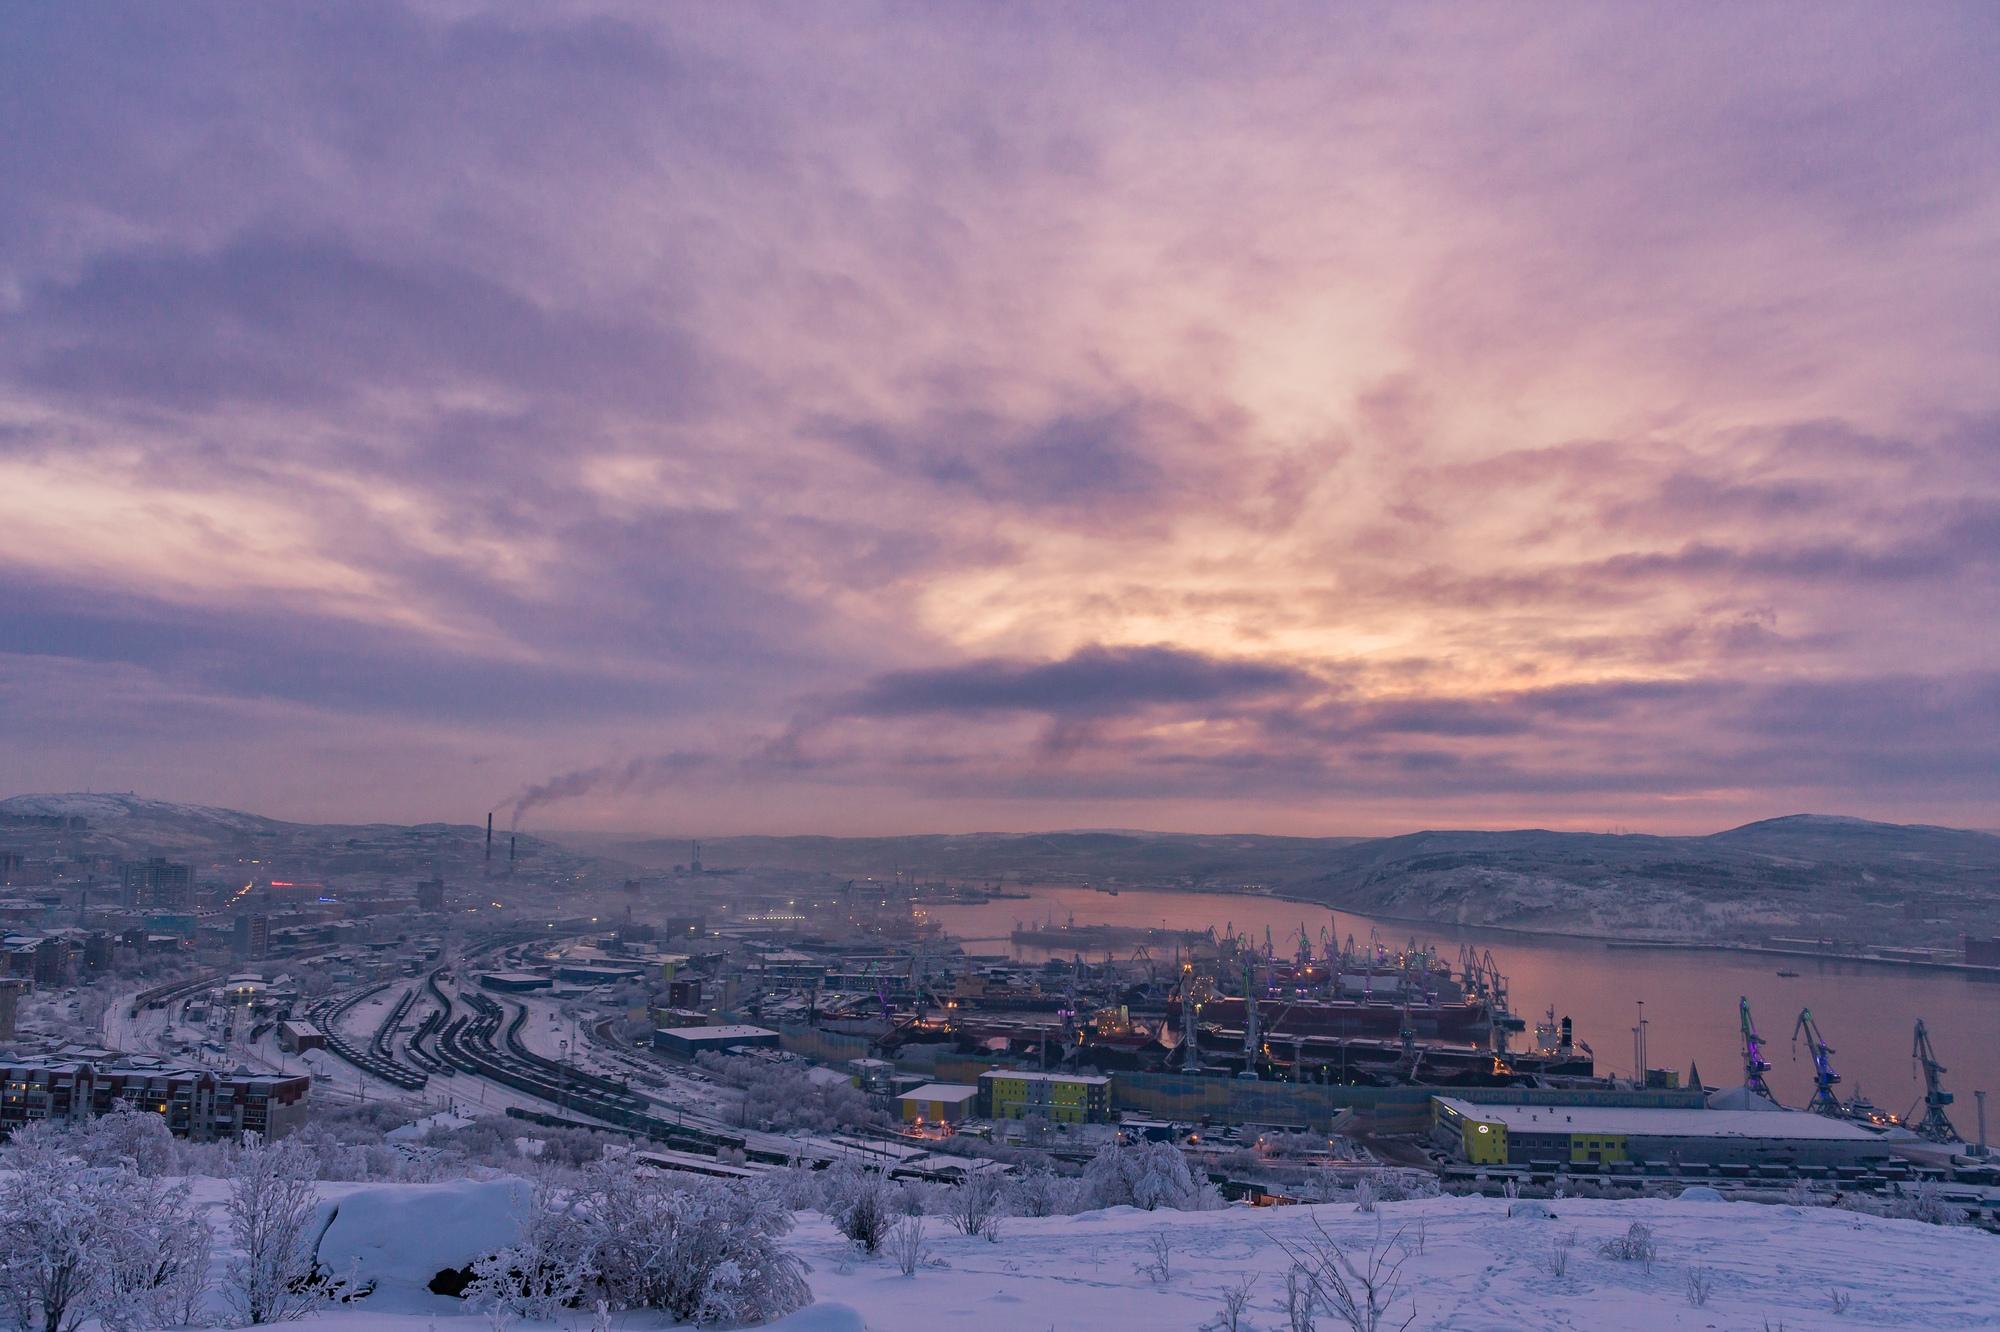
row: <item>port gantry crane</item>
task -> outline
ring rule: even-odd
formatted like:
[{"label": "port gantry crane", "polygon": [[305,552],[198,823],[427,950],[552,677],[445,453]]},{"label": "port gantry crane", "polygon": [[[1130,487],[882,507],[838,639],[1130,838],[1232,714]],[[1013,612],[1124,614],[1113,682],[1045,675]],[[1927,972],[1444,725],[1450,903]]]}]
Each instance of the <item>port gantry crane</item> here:
[{"label": "port gantry crane", "polygon": [[1946,1114],[1945,1107],[1953,1103],[1954,1095],[1942,1087],[1942,1076],[1947,1070],[1935,1057],[1924,1021],[1920,1017],[1915,1024],[1913,1040],[1913,1058],[1921,1067],[1925,1082],[1924,1115],[1915,1130],[1921,1137],[1938,1142],[1959,1142],[1959,1135]]},{"label": "port gantry crane", "polygon": [[1754,1093],[1774,1102],[1775,1097],[1770,1090],[1764,1076],[1772,1067],[1762,1054],[1762,1042],[1755,1028],[1747,996],[1741,996],[1739,1005],[1745,1079],[1745,1086]]},{"label": "port gantry crane", "polygon": [[1825,1042],[1810,1011],[1807,1007],[1801,1011],[1793,1034],[1794,1050],[1802,1034],[1805,1038],[1815,1068],[1815,1091],[1806,1109],[1827,1116],[1844,1117],[1846,1111],[1833,1089],[1842,1079],[1830,1062],[1834,1049]]}]

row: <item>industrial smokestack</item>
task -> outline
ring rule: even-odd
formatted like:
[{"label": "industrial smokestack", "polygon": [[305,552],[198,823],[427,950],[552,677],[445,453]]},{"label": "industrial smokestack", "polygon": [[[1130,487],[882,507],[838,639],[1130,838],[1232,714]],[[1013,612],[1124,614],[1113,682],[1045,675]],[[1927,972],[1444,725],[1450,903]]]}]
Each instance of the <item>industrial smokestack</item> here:
[{"label": "industrial smokestack", "polygon": [[493,836],[493,826],[494,816],[490,811],[487,817],[484,853],[484,863],[490,873],[490,867]]},{"label": "industrial smokestack", "polygon": [[516,842],[515,836],[510,834],[508,852],[508,864],[509,874],[513,869],[515,860]]}]

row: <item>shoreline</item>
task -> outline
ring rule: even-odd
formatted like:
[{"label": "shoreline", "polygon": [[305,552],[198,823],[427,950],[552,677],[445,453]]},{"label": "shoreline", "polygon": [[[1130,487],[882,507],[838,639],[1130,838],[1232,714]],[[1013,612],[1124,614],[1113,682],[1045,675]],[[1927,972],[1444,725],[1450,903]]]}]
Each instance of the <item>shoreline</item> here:
[{"label": "shoreline", "polygon": [[[1234,891],[1226,889],[1134,886],[1127,891],[1196,893],[1221,897],[1276,900],[1378,922],[1504,935],[1521,939],[1592,943],[1610,949],[1740,953],[1748,955],[1806,959],[1958,975],[2000,983],[2000,968],[1964,962],[1925,961],[1775,947],[1761,944],[1639,938],[1450,921],[1355,910],[1327,902],[1278,891]],[[1051,883],[1033,885],[1038,888],[1078,888],[1081,884]]]}]

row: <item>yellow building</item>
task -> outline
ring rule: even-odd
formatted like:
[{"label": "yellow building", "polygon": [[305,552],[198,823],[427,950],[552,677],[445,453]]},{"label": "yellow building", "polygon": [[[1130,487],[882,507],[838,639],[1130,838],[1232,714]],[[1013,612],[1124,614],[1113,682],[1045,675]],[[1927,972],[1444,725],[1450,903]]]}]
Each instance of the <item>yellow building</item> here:
[{"label": "yellow building", "polygon": [[980,1093],[980,1088],[964,1085],[931,1083],[898,1096],[902,1119],[905,1123],[920,1126],[955,1125],[969,1116]]},{"label": "yellow building", "polygon": [[1076,1124],[1105,1122],[1110,1116],[1110,1077],[1002,1070],[993,1070],[981,1075],[979,1090],[981,1111],[988,1118],[1022,1119],[1038,1114],[1056,1123]]},{"label": "yellow building", "polygon": [[1509,1160],[1506,1124],[1498,1120],[1478,1118],[1435,1096],[1432,1100],[1434,1136],[1446,1140],[1467,1162],[1477,1165],[1507,1165]]}]

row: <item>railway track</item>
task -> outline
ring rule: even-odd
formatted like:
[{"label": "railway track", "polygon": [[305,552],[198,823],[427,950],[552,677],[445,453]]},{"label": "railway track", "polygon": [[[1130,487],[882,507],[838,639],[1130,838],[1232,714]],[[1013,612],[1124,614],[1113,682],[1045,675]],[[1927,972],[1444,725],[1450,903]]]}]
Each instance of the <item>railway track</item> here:
[{"label": "railway track", "polygon": [[327,1049],[343,1061],[369,1075],[406,1090],[420,1091],[428,1084],[428,1074],[405,1066],[377,1050],[407,1008],[412,996],[407,994],[385,1023],[379,1026],[366,1049],[358,1047],[338,1030],[339,1020],[359,1004],[389,988],[393,982],[381,982],[332,999],[321,1001],[308,1010],[312,1020],[325,1037]]}]

